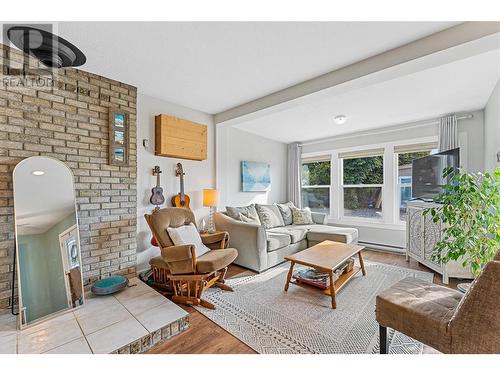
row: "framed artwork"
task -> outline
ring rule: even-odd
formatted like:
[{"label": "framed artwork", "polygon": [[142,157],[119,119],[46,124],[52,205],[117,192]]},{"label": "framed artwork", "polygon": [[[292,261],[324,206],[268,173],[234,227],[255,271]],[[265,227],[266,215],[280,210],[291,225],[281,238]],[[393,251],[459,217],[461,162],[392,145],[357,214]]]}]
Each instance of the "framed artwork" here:
[{"label": "framed artwork", "polygon": [[270,168],[270,164],[261,162],[243,161],[241,163],[241,170],[242,192],[255,192],[268,191],[271,185]]},{"label": "framed artwork", "polygon": [[129,159],[129,116],[127,112],[114,108],[110,108],[109,113],[109,164],[112,165],[124,166],[128,165]]},{"label": "framed artwork", "polygon": [[124,143],[125,138],[124,133],[123,131],[114,130],[114,142],[119,144],[123,145]]}]

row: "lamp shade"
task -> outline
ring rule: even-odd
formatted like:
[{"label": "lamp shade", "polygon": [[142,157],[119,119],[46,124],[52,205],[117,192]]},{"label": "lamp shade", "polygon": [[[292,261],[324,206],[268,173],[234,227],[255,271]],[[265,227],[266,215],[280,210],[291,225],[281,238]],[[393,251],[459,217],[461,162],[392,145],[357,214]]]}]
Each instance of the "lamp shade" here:
[{"label": "lamp shade", "polygon": [[213,207],[217,205],[218,201],[218,194],[217,190],[213,189],[203,189],[203,205],[206,207]]}]

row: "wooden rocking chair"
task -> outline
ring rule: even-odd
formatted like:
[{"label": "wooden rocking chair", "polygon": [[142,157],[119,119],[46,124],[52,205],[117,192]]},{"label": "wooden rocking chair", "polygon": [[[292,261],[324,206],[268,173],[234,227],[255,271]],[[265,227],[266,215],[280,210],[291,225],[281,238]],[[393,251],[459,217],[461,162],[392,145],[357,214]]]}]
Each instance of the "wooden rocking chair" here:
[{"label": "wooden rocking chair", "polygon": [[233,291],[230,287],[224,284],[225,277],[228,265],[234,261],[238,254],[236,249],[227,247],[229,236],[225,231],[202,237],[203,243],[213,249],[197,258],[194,245],[188,244],[175,246],[168,235],[167,227],[178,227],[192,223],[196,225],[193,212],[185,208],[162,208],[154,211],[150,214],[146,214],[145,218],[161,250],[161,256],[151,259],[150,264],[152,268],[154,283],[169,283],[173,289],[173,302],[189,305],[200,305],[208,308],[215,309],[214,304],[202,299],[202,293],[210,287],[215,286],[228,291]]}]

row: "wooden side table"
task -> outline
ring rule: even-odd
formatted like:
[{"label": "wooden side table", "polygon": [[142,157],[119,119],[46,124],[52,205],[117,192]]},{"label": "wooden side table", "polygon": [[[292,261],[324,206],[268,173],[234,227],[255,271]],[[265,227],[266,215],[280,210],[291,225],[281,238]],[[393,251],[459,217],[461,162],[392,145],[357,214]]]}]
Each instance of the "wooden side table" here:
[{"label": "wooden side table", "polygon": [[211,237],[216,237],[221,236],[224,234],[226,234],[222,240],[216,241],[214,242],[218,242],[221,241],[221,245],[220,248],[225,249],[228,245],[229,239],[229,235],[227,232],[223,231],[216,231],[212,233],[206,232],[200,232],[200,236],[202,240],[203,243],[206,244],[204,240],[205,238],[205,240]]}]

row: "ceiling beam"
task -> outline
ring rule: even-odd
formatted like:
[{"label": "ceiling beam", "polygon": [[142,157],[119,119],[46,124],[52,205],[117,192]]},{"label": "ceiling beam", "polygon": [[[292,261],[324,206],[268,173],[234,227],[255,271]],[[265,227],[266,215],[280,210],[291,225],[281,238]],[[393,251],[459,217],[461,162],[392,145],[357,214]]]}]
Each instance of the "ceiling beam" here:
[{"label": "ceiling beam", "polygon": [[466,22],[460,24],[374,56],[303,82],[216,114],[214,118],[216,124],[222,123],[262,111],[281,104],[296,100],[318,92],[359,78],[377,72],[447,49],[485,37],[493,34],[500,33],[500,22]]}]

